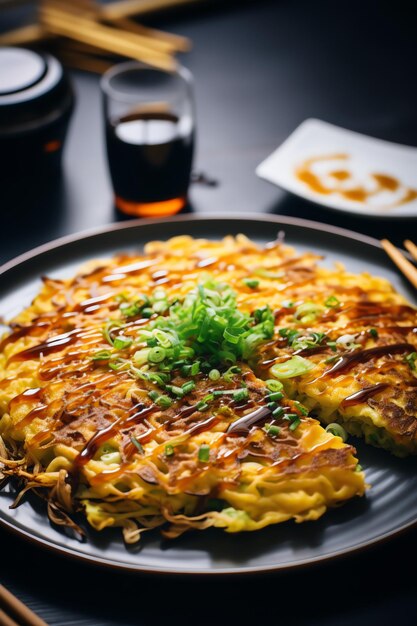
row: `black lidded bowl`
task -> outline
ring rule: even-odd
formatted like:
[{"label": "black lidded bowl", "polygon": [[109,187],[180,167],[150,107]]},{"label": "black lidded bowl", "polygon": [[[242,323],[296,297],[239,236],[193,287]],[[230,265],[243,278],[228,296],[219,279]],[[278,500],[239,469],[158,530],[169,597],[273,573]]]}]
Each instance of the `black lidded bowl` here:
[{"label": "black lidded bowl", "polygon": [[17,191],[20,185],[36,180],[48,180],[59,174],[66,135],[74,104],[74,95],[68,78],[60,62],[53,56],[22,48],[0,47],[0,184],[9,188],[14,186]]}]

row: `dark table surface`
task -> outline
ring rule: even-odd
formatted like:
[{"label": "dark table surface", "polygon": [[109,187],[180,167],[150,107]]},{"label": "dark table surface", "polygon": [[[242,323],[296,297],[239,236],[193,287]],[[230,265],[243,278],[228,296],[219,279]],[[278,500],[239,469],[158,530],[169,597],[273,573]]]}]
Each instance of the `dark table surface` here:
[{"label": "dark table surface", "polygon": [[[398,244],[407,236],[417,236],[416,220],[373,220],[325,210],[294,197],[255,177],[255,166],[275,148],[306,118],[315,117],[381,138],[417,146],[416,16],[411,3],[366,1],[334,2],[304,0],[254,1],[250,3],[221,4],[156,18],[154,24],[191,37],[195,48],[182,60],[195,75],[198,127],[197,169],[220,181],[217,187],[192,186],[189,209],[197,213],[254,212],[293,215],[342,226],[377,237],[388,236]],[[417,625],[417,601],[413,575],[417,553],[417,531],[411,531],[368,551],[327,564],[288,573],[249,578],[213,580],[159,578],[108,572],[54,556],[1,529],[1,581],[51,625],[137,625],[168,623],[230,624],[290,621],[294,624],[356,626],[375,624]],[[0,258],[5,261],[26,250],[60,236],[103,225],[118,219],[114,211],[104,151],[98,77],[89,74],[73,73],[77,104],[66,147],[63,178],[53,182],[39,200],[27,195],[1,204],[0,226]]]}]

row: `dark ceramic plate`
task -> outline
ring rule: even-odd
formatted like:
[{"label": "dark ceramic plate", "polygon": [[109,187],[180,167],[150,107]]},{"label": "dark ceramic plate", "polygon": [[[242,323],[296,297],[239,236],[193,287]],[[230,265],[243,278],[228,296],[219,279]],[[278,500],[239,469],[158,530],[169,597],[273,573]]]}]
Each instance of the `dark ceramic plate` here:
[{"label": "dark ceramic plate", "polygon": [[[42,502],[30,498],[15,510],[8,509],[14,495],[8,490],[0,494],[0,523],[24,537],[55,551],[93,563],[141,572],[211,574],[263,572],[305,565],[343,555],[364,548],[393,536],[417,523],[417,465],[415,459],[397,459],[381,450],[371,448],[353,440],[371,488],[365,497],[346,503],[343,507],[329,511],[317,522],[298,525],[291,522],[270,527],[259,532],[230,535],[219,530],[197,531],[170,542],[162,540],[157,531],[147,533],[137,546],[125,546],[119,532],[111,530],[98,533],[87,529],[87,540],[82,543],[49,524]],[[39,287],[39,277],[45,274],[57,276],[69,275],[82,263],[90,258],[110,255],[117,251],[138,249],[147,241],[182,234],[213,238],[241,232],[260,242],[266,242],[276,238],[278,231],[284,231],[286,241],[300,249],[309,249],[325,255],[325,264],[341,261],[353,272],[366,271],[388,278],[399,291],[415,303],[415,296],[395,270],[376,240],[344,230],[287,217],[257,217],[241,218],[180,217],[166,222],[146,220],[107,227],[95,232],[62,239],[37,249],[3,266],[0,270],[0,315],[8,318],[27,305]]]}]

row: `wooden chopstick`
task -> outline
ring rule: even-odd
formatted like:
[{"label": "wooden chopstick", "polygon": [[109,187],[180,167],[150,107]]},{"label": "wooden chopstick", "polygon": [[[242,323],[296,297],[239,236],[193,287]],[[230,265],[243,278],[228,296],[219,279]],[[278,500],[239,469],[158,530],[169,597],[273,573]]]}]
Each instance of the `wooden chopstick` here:
[{"label": "wooden chopstick", "polygon": [[36,43],[42,41],[48,37],[48,34],[40,24],[28,24],[28,25],[8,31],[0,35],[0,45],[9,46]]},{"label": "wooden chopstick", "polygon": [[116,19],[154,12],[182,5],[200,2],[202,0],[115,0],[115,1],[107,4],[103,4],[101,11],[102,18],[111,19]]},{"label": "wooden chopstick", "polygon": [[[2,607],[0,610],[0,623],[6,626],[48,626],[43,620],[18,599],[2,585],[0,585],[0,606]],[[16,618],[18,622],[15,621]]]},{"label": "wooden chopstick", "polygon": [[162,49],[174,52],[186,52],[190,50],[192,46],[191,42],[189,38],[148,27],[138,23],[129,18],[117,18],[119,19],[104,20],[126,31],[134,32],[150,39],[155,47],[157,45]]},{"label": "wooden chopstick", "polygon": [[146,45],[134,33],[126,33],[118,29],[99,24],[89,18],[77,17],[69,12],[59,10],[54,6],[49,6],[47,3],[41,6],[40,14],[42,20],[46,27],[51,33],[62,36],[106,50],[111,53],[139,60],[161,69],[171,71],[176,68],[176,63],[172,56],[161,51],[153,49]]},{"label": "wooden chopstick", "polygon": [[406,240],[402,243],[404,243],[404,245],[411,255],[412,255],[413,259],[417,261],[417,247],[413,242],[409,240]]},{"label": "wooden chopstick", "polygon": [[407,260],[404,256],[389,240],[384,239],[380,242],[385,251],[390,257],[400,270],[408,279],[413,285],[417,290],[417,269],[412,263]]},{"label": "wooden chopstick", "polygon": [[71,68],[89,72],[101,75],[111,68],[114,64],[113,62],[88,54],[78,52],[74,50],[63,50],[58,53],[59,58],[65,66]]}]

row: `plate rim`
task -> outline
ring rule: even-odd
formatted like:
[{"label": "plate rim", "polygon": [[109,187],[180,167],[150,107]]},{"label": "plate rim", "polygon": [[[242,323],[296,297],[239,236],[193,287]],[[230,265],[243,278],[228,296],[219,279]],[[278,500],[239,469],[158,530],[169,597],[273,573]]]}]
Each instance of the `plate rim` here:
[{"label": "plate rim", "polygon": [[[165,577],[198,575],[200,577],[211,577],[234,575],[245,576],[266,574],[297,570],[301,568],[313,567],[374,548],[405,533],[413,528],[417,528],[417,518],[381,535],[347,548],[343,548],[330,553],[302,559],[296,562],[278,563],[270,565],[223,567],[215,569],[199,568],[183,568],[167,567],[118,562],[113,559],[79,552],[74,548],[58,544],[48,538],[38,537],[29,530],[22,528],[0,515],[0,526],[36,546],[45,548],[51,553],[69,558],[75,561],[98,567],[134,574],[164,575]],[[174,216],[166,220],[156,219],[137,219],[127,222],[113,223],[67,235],[50,241],[21,254],[0,265],[0,278],[12,270],[37,257],[63,247],[108,233],[134,229],[143,226],[161,225],[168,223],[211,222],[234,221],[239,223],[246,222],[261,222],[292,226],[338,235],[367,245],[382,251],[382,247],[378,239],[347,229],[311,220],[289,216],[249,213],[239,216],[234,213],[227,213],[220,215],[208,215],[203,213],[196,215],[187,215]]]},{"label": "plate rim", "polygon": [[51,240],[11,258],[0,265],[0,277],[12,269],[36,257],[67,245],[116,231],[128,230],[143,226],[159,225],[171,222],[175,223],[204,221],[208,220],[213,222],[226,220],[237,221],[249,221],[272,222],[292,226],[306,227],[311,230],[317,230],[341,236],[358,241],[377,248],[382,249],[379,239],[345,228],[312,220],[284,215],[260,214],[249,212],[239,216],[234,213],[226,213],[219,215],[209,215],[204,213],[193,215],[181,215],[173,216],[166,220],[159,218],[144,218],[134,219],[128,222],[113,223],[87,229]]}]

